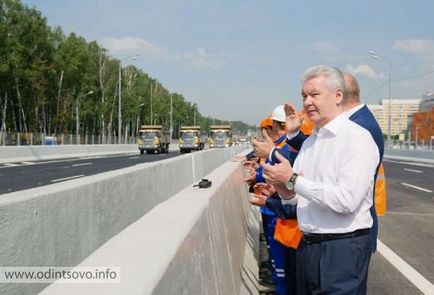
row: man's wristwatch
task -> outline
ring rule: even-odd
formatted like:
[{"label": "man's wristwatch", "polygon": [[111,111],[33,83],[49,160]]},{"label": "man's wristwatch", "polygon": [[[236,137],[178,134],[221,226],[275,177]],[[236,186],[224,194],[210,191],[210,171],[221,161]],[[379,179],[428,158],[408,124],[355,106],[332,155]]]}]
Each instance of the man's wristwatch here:
[{"label": "man's wristwatch", "polygon": [[297,173],[293,173],[293,174],[289,180],[286,185],[286,188],[289,190],[294,190],[296,180],[298,176],[298,174]]}]

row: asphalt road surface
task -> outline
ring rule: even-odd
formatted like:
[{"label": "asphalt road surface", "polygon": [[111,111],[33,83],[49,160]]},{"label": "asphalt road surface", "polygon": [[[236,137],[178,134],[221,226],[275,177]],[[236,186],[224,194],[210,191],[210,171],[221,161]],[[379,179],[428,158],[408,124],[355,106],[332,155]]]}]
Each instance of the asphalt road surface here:
[{"label": "asphalt road surface", "polygon": [[162,154],[149,154],[139,155],[139,153],[123,154],[104,156],[85,157],[68,159],[60,159],[48,161],[43,161],[23,162],[0,164],[0,195],[3,194],[56,183],[109,171],[128,167],[146,162],[151,162],[178,156],[180,155],[179,151]]},{"label": "asphalt road surface", "polygon": [[401,294],[405,295],[414,294],[424,294],[418,287],[427,290],[425,294],[434,294],[433,284],[434,280],[434,165],[398,161],[384,160],[387,185],[388,210],[385,216],[379,218],[379,236],[380,246],[371,261],[368,283],[368,294]]}]

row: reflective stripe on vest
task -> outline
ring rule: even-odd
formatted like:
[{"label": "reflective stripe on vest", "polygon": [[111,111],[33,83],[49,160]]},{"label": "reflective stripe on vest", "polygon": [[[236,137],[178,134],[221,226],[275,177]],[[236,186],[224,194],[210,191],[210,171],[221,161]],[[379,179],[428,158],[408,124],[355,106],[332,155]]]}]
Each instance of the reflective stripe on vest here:
[{"label": "reflective stripe on vest", "polygon": [[381,216],[385,214],[387,210],[387,192],[385,176],[383,163],[381,163],[378,170],[377,178],[375,184],[375,209],[378,216]]}]

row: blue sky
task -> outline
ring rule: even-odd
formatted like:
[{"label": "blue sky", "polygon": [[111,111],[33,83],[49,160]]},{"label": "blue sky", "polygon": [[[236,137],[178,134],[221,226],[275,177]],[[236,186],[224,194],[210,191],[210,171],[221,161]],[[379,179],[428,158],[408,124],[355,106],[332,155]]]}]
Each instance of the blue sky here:
[{"label": "blue sky", "polygon": [[411,79],[406,78],[434,70],[434,1],[430,0],[368,0],[362,1],[340,0],[309,0],[297,1],[257,0],[142,0],[38,0],[26,0],[22,2],[41,11],[51,26],[61,26],[66,34],[73,31],[90,41],[95,40],[109,50],[110,55],[116,58],[125,58],[139,51],[141,55],[133,64],[160,81],[169,91],[181,93],[190,101],[198,104],[201,114],[231,120],[241,120],[253,125],[270,114],[274,107],[288,100],[301,108],[300,77],[304,70],[313,65],[322,64],[332,65],[353,73],[358,78],[364,102],[375,103],[388,97],[387,77],[388,69],[386,62],[372,58],[367,51],[372,50],[386,57],[391,61],[392,79],[403,79],[392,83],[392,96],[397,99],[420,98],[425,92],[434,92],[434,73]]}]

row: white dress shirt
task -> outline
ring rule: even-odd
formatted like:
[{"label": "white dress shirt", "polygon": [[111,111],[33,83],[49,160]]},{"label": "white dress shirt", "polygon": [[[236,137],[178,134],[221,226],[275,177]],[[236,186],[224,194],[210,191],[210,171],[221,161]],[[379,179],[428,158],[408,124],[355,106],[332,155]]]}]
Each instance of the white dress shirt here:
[{"label": "white dress shirt", "polygon": [[349,120],[346,113],[342,113],[323,127],[315,130],[304,143],[300,150],[293,167],[294,172],[304,175],[297,178],[295,186],[296,197],[290,203],[297,202],[297,216],[300,230],[309,233],[345,233],[372,227],[372,218],[369,210],[373,203],[374,174],[379,161],[378,149],[372,137],[368,131]]}]

